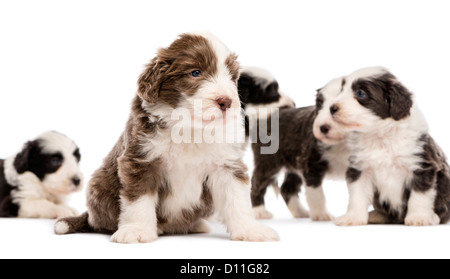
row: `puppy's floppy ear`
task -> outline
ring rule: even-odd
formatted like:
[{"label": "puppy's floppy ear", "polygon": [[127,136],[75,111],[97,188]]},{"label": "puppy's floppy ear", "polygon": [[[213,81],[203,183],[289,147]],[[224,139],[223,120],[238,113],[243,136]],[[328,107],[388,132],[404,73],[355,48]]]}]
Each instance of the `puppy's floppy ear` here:
[{"label": "puppy's floppy ear", "polygon": [[390,85],[388,90],[389,104],[389,110],[391,115],[394,120],[398,121],[404,119],[410,115],[410,111],[413,105],[413,101],[412,94],[405,86],[398,81],[396,77],[391,74],[388,74],[389,78]]},{"label": "puppy's floppy ear", "polygon": [[278,99],[281,97],[279,91],[279,85],[276,81],[272,83],[266,88],[265,95],[266,98],[271,100],[274,99]]},{"label": "puppy's floppy ear", "polygon": [[168,67],[167,63],[165,63],[156,57],[146,66],[146,68],[141,75],[138,81],[138,90],[137,94],[138,94],[140,98],[152,104],[156,103],[158,99],[160,92],[161,85],[164,81],[165,72],[167,71]]},{"label": "puppy's floppy ear", "polygon": [[242,104],[245,105],[249,102],[250,93],[251,81],[252,81],[251,77],[246,74],[241,74],[241,75],[238,81],[238,93]]},{"label": "puppy's floppy ear", "polygon": [[20,153],[16,155],[14,162],[14,166],[16,170],[19,174],[23,174],[25,172],[29,170],[31,157],[36,153],[39,147],[39,145],[37,141],[28,141],[24,146],[24,147]]}]

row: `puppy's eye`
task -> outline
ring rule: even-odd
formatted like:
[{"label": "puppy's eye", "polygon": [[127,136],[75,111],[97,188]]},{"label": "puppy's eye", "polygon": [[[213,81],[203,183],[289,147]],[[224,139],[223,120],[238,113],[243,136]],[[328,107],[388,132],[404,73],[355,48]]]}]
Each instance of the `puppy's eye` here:
[{"label": "puppy's eye", "polygon": [[201,75],[202,74],[200,70],[197,70],[190,73],[190,74],[192,77],[199,78]]},{"label": "puppy's eye", "polygon": [[53,156],[50,160],[50,164],[55,167],[60,167],[62,165],[63,161],[63,159],[59,156]]},{"label": "puppy's eye", "polygon": [[367,96],[366,92],[365,92],[362,90],[358,90],[356,93],[356,97],[361,98],[366,98]]}]

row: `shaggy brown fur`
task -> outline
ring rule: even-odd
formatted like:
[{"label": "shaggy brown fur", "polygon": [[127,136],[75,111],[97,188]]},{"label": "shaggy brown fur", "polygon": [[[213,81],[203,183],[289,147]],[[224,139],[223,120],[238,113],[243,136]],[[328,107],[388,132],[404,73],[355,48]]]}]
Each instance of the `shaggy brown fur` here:
[{"label": "shaggy brown fur", "polygon": [[[186,233],[190,231],[199,219],[209,216],[213,211],[213,202],[209,187],[209,180],[207,176],[203,183],[203,192],[201,196],[201,204],[192,209],[183,209],[180,216],[171,216],[170,222],[161,210],[161,206],[170,194],[172,190],[165,178],[167,170],[163,161],[160,157],[153,158],[152,151],[148,147],[148,140],[159,136],[160,133],[168,129],[167,123],[158,116],[152,115],[150,108],[152,104],[165,104],[175,109],[185,97],[194,95],[202,85],[202,81],[215,75],[217,58],[206,38],[185,33],[168,48],[158,50],[158,55],[147,65],[145,70],[138,80],[138,92],[133,101],[130,117],[125,130],[113,149],[105,159],[102,166],[94,173],[88,187],[87,198],[88,212],[79,217],[62,219],[69,227],[66,233],[83,232],[91,231],[111,234],[118,230],[121,207],[121,197],[132,203],[146,194],[158,196],[158,206],[156,210],[158,222],[158,231],[166,233]],[[235,82],[239,76],[239,65],[236,61],[237,56],[231,54],[226,63]],[[239,169],[232,169],[236,180],[249,182],[245,166],[238,161]],[[188,75],[197,69],[202,69],[202,77],[194,79]]]}]

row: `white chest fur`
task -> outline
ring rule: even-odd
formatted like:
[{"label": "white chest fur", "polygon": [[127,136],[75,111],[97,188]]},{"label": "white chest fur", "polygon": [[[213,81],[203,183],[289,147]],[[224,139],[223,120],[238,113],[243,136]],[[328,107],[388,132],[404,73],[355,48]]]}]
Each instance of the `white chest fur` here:
[{"label": "white chest fur", "polygon": [[204,189],[204,183],[208,176],[212,176],[226,165],[230,160],[239,158],[240,154],[240,148],[227,144],[177,144],[171,143],[168,147],[167,152],[162,155],[165,171],[165,177],[168,188],[168,195],[160,205],[162,214],[169,219],[174,218],[183,214],[183,210],[190,210],[202,206],[203,201],[202,196]]},{"label": "white chest fur", "polygon": [[344,180],[346,172],[349,166],[349,161],[350,151],[345,144],[340,144],[330,147],[324,151],[323,155],[324,159],[328,160],[329,169],[327,173],[327,178],[335,180]]},{"label": "white chest fur", "polygon": [[170,160],[167,165],[166,177],[169,193],[167,197],[161,205],[162,211],[165,216],[176,216],[182,213],[182,209],[191,209],[199,206],[201,202],[201,198],[203,190],[203,183],[206,178],[206,173],[202,168],[202,164],[198,165],[193,162],[185,161],[180,161]]},{"label": "white chest fur", "polygon": [[362,171],[371,178],[374,192],[378,193],[380,203],[388,203],[391,208],[399,211],[403,210],[404,206],[405,189],[408,188],[414,172],[418,167],[419,161],[417,154],[421,154],[422,147],[418,140],[420,138],[421,132],[408,129],[394,129],[378,135],[355,134],[351,136],[352,150],[351,156],[352,164]]}]

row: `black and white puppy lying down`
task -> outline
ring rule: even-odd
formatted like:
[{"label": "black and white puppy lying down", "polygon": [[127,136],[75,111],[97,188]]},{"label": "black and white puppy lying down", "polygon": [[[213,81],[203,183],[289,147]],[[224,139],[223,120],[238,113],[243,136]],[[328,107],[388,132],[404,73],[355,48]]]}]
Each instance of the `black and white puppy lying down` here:
[{"label": "black and white puppy lying down", "polygon": [[[318,91],[316,105],[297,109],[289,108],[281,109],[279,115],[279,150],[274,154],[261,154],[261,148],[270,145],[259,142],[252,144],[254,156],[255,167],[252,179],[252,191],[251,196],[255,217],[262,219],[269,219],[274,216],[265,208],[264,197],[268,186],[273,186],[278,189],[278,177],[280,173],[285,172],[286,176],[281,188],[281,194],[293,216],[297,218],[305,218],[310,217],[316,221],[328,221],[333,218],[326,209],[326,202],[322,187],[322,183],[325,177],[333,179],[344,179],[348,164],[348,158],[349,152],[345,144],[346,134],[332,128],[333,123],[319,124],[320,120],[330,113],[326,105],[334,99],[341,89],[341,80],[334,80]],[[326,130],[327,128],[335,136],[333,141],[323,142],[317,140],[314,136],[313,130]],[[301,204],[298,196],[302,185],[306,186],[306,196],[310,211],[309,213]],[[271,134],[271,118],[269,116],[267,126]]]},{"label": "black and white puppy lying down", "polygon": [[48,132],[41,135],[34,140],[27,142],[19,153],[4,160],[0,160],[0,217],[43,218],[52,219],[77,215],[76,211],[64,204],[64,199],[67,195],[81,190],[83,183],[83,176],[79,167],[79,162],[81,157],[79,149],[72,140],[57,132]]},{"label": "black and white puppy lying down", "polygon": [[[335,223],[342,226],[392,223],[413,226],[426,226],[447,223],[450,217],[450,169],[444,154],[429,134],[429,128],[411,92],[392,74],[387,70],[380,67],[363,69],[341,79],[342,86],[341,93],[326,107],[331,113],[328,119],[322,119],[323,126],[332,123],[333,127],[318,132],[318,138],[334,139],[334,130],[350,134],[347,139],[350,150],[350,165],[346,173],[350,197],[347,215],[335,219]],[[376,209],[369,214],[368,209],[371,204]]]}]

